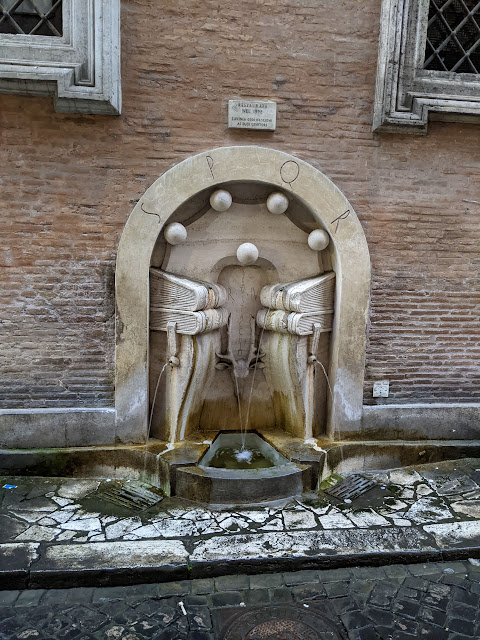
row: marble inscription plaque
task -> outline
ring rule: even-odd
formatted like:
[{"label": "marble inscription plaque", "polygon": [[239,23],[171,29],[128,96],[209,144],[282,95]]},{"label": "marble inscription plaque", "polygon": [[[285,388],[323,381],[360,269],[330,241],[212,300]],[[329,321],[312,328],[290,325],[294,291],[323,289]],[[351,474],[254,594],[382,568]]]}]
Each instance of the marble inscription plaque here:
[{"label": "marble inscription plaque", "polygon": [[255,129],[274,131],[276,127],[276,103],[272,101],[256,100],[229,100],[228,109],[228,128]]}]

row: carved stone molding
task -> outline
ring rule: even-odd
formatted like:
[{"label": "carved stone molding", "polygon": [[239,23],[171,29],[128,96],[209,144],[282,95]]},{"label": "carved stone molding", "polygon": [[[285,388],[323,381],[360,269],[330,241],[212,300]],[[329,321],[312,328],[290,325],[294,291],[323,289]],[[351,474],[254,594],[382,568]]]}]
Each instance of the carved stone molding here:
[{"label": "carved stone molding", "polygon": [[66,113],[119,114],[121,109],[120,54],[120,0],[63,0],[63,37],[4,34],[0,34],[0,93],[15,93],[24,95],[53,96],[55,111]]},{"label": "carved stone molding", "polygon": [[382,0],[379,51],[373,125],[373,131],[407,133],[426,135],[429,113],[436,119],[452,121],[477,121],[480,116],[480,75],[477,74],[424,70],[425,47],[428,21],[429,0]]}]

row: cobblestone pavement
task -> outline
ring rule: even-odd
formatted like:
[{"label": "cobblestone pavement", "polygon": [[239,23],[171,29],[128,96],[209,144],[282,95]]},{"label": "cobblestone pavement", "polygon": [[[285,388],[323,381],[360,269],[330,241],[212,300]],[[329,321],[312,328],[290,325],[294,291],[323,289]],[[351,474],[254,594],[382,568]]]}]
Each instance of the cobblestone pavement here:
[{"label": "cobblestone pavement", "polygon": [[480,637],[480,561],[472,560],[463,562],[399,565],[371,568],[338,569],[321,571],[309,570],[287,573],[225,576],[216,578],[122,587],[10,591],[0,591],[0,639],[71,640],[75,639],[136,640],[150,639],[167,640],[255,640],[307,638],[363,640],[465,640]]},{"label": "cobblestone pavement", "polygon": [[396,562],[461,559],[480,556],[480,459],[466,459],[379,472],[361,472],[374,481],[374,487],[362,496],[341,501],[321,491],[277,504],[238,507],[211,507],[175,498],[165,498],[144,512],[110,503],[105,496],[112,488],[133,487],[128,481],[58,478],[1,478],[0,487],[0,588],[100,586],[190,578],[276,569],[286,571],[311,567],[326,568],[349,566],[353,563],[383,564]]},{"label": "cobblestone pavement", "polygon": [[426,532],[441,537],[442,531],[441,523],[470,522],[470,529],[480,535],[480,459],[467,459],[460,461],[439,463],[381,472],[362,472],[363,476],[373,479],[377,484],[376,489],[353,501],[342,502],[322,493],[287,502],[278,506],[213,509],[178,499],[165,499],[149,511],[140,514],[119,509],[103,499],[106,490],[121,483],[102,480],[56,478],[0,478],[0,542],[70,542],[75,543],[194,537],[198,544],[204,537],[225,536],[240,533],[260,534],[271,531],[276,532],[397,527],[406,528],[418,525]]}]

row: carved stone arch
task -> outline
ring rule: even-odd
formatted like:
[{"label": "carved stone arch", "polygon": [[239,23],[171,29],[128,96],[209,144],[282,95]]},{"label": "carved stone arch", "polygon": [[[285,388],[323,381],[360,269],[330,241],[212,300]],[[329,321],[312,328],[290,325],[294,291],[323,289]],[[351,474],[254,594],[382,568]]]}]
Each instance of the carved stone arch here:
[{"label": "carved stone arch", "polygon": [[116,268],[117,345],[116,350],[116,427],[117,441],[127,443],[145,442],[148,420],[149,270],[152,254],[158,235],[174,212],[186,201],[202,190],[232,181],[257,182],[270,184],[299,198],[322,227],[329,232],[334,249],[332,253],[337,284],[330,364],[330,379],[333,395],[327,422],[327,434],[361,431],[366,331],[370,284],[370,263],[367,242],[361,225],[352,207],[342,193],[326,176],[309,164],[293,156],[278,150],[253,146],[239,146],[213,149],[187,159],[167,171],[146,191],[133,210],[127,222],[119,243]]}]

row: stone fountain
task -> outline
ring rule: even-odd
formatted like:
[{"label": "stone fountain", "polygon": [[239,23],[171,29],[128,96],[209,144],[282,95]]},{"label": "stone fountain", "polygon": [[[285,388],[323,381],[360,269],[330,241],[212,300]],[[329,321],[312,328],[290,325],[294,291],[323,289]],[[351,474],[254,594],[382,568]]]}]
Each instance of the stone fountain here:
[{"label": "stone fountain", "polygon": [[[329,236],[298,201],[263,184],[236,183],[202,193],[176,213],[177,220],[168,224],[155,245],[150,273],[150,370],[151,426],[149,436],[173,445],[199,439],[203,442],[215,437],[214,443],[198,464],[179,466],[175,472],[175,494],[215,502],[243,502],[282,498],[300,493],[311,481],[308,465],[291,463],[254,431],[281,433],[306,440],[325,432],[328,382],[327,375],[334,305],[335,279],[329,248]],[[245,468],[232,468],[231,458],[253,450],[272,463],[260,468],[246,460]],[[217,450],[232,451],[223,466],[211,464]]]},{"label": "stone fountain", "polygon": [[49,430],[39,429],[27,411],[13,431],[4,426],[2,460],[3,473],[17,474],[141,479],[163,488],[167,494],[211,502],[261,501],[287,497],[318,486],[318,481],[332,473],[378,469],[478,456],[478,440],[452,440],[448,427],[435,422],[435,441],[425,429],[409,441],[410,434],[393,423],[380,428],[363,406],[366,332],[370,286],[370,260],[364,232],[353,208],[338,188],[315,167],[282,151],[254,146],[216,148],[186,159],[160,176],[136,203],[119,241],[115,278],[116,324],[115,379],[115,407],[49,412]]}]

